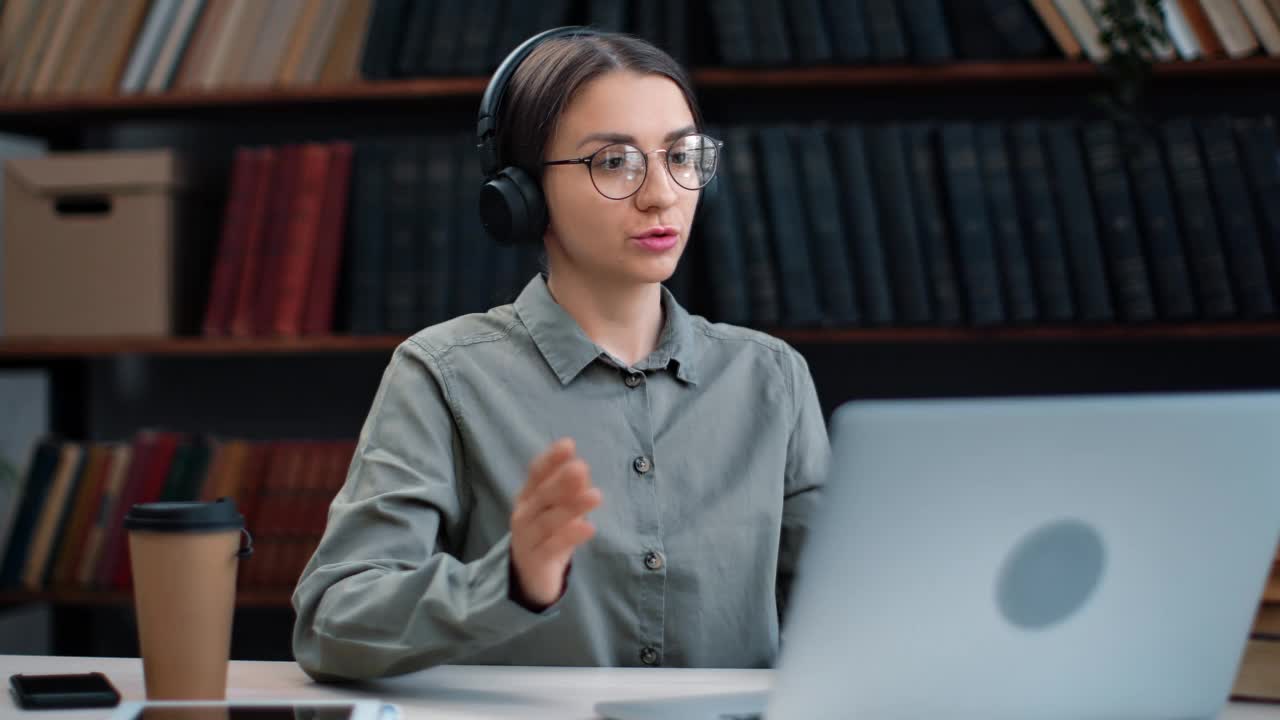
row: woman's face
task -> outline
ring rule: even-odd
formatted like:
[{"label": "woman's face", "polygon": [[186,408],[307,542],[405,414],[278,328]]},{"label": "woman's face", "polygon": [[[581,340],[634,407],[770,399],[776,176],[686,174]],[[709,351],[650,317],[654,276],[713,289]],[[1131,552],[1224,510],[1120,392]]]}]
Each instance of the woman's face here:
[{"label": "woman's face", "polygon": [[[551,219],[546,235],[553,274],[567,272],[588,283],[637,284],[664,282],[672,274],[685,247],[700,192],[677,185],[667,170],[664,151],[676,139],[695,131],[692,112],[677,84],[663,76],[614,70],[583,85],[565,109],[543,157],[548,161],[583,157],[613,143],[629,143],[647,154],[648,170],[638,192],[622,200],[610,199],[596,190],[586,165],[546,166],[542,183]],[[670,239],[643,236],[656,231],[675,233]]]}]

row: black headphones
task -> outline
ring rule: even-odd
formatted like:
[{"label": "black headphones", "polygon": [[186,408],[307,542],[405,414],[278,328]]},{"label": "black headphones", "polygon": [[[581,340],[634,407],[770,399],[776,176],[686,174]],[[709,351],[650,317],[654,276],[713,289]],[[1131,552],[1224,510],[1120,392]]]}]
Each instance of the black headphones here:
[{"label": "black headphones", "polygon": [[514,49],[502,62],[494,73],[481,99],[477,124],[478,148],[481,154],[481,167],[485,180],[480,192],[479,209],[482,224],[490,236],[499,243],[508,244],[536,243],[541,240],[548,221],[545,200],[539,182],[520,167],[502,166],[497,137],[498,112],[510,78],[521,63],[540,43],[549,38],[594,35],[596,31],[582,26],[565,26],[547,30],[528,39]]}]

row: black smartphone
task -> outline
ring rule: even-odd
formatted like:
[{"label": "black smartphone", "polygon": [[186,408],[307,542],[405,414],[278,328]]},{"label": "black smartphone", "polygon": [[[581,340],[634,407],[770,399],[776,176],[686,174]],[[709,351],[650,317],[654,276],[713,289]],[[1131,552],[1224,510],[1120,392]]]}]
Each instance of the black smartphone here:
[{"label": "black smartphone", "polygon": [[51,709],[113,707],[120,703],[120,694],[104,674],[98,672],[91,673],[38,675],[16,674],[10,677],[11,691],[17,704],[24,709]]}]

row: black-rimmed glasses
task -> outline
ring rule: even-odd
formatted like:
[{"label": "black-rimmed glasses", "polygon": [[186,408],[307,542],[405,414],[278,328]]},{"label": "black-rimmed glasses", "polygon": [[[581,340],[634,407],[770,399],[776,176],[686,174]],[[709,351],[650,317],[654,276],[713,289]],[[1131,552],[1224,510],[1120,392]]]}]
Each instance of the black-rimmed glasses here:
[{"label": "black-rimmed glasses", "polygon": [[[615,143],[603,147],[589,155],[578,158],[543,162],[543,166],[581,164],[587,166],[594,186],[606,198],[621,200],[635,194],[642,186],[647,174],[647,154],[631,144]],[[654,151],[664,153],[666,168],[675,182],[687,190],[697,190],[707,185],[715,175],[722,142],[704,134],[695,133],[678,138],[667,149]]]}]

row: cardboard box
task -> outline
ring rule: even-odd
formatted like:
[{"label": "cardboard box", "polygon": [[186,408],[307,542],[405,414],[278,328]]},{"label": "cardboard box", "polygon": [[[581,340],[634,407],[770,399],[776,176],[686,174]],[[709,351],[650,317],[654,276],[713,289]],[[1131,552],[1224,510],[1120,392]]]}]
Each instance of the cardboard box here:
[{"label": "cardboard box", "polygon": [[159,336],[189,332],[196,326],[208,279],[208,244],[198,230],[187,237],[194,213],[189,212],[190,186],[180,158],[168,149],[139,151],[53,154],[44,157],[12,160],[4,166],[3,294],[4,327],[8,336]]}]

